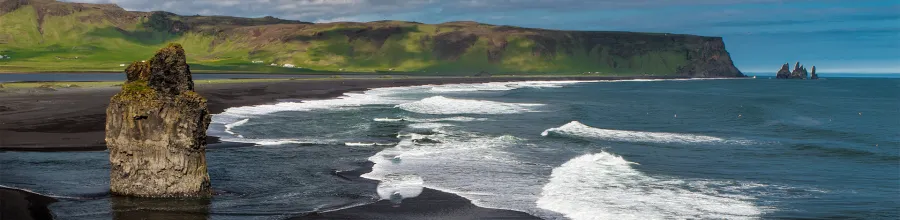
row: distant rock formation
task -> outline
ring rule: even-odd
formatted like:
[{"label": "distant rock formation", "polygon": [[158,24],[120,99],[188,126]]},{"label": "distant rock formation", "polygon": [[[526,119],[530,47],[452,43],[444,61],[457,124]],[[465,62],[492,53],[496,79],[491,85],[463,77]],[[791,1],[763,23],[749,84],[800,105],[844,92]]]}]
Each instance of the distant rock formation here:
[{"label": "distant rock formation", "polygon": [[816,70],[815,66],[812,66],[811,69],[810,75],[810,79],[817,79],[819,78],[817,74],[816,75]]},{"label": "distant rock formation", "polygon": [[193,91],[193,83],[190,69],[186,62],[184,49],[178,44],[171,44],[159,50],[151,60],[134,62],[126,69],[127,81],[120,92],[113,97],[107,110],[106,133],[106,141],[110,156],[110,189],[113,194],[144,197],[166,197],[205,196],[209,195],[210,184],[205,157],[206,133],[211,118],[207,106],[206,100]]},{"label": "distant rock formation", "polygon": [[791,73],[789,70],[789,64],[787,63],[785,63],[782,67],[777,73],[776,78],[781,79],[785,79],[790,78],[791,74]]},{"label": "distant rock formation", "polygon": [[[808,70],[797,61],[793,70],[794,71],[789,71],[789,63],[785,63],[777,73],[775,78],[782,79],[806,79],[810,77]],[[815,73],[815,69],[813,66],[813,74],[815,78],[809,78],[812,79],[816,79],[819,77]]]}]

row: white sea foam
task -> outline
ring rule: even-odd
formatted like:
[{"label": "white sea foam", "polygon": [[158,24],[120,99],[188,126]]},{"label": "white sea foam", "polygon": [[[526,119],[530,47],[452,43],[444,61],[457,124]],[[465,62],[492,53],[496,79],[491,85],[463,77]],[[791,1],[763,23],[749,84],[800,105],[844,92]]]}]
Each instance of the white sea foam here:
[{"label": "white sea foam", "polygon": [[448,98],[441,96],[434,96],[414,102],[397,105],[396,107],[407,111],[425,114],[513,114],[534,111],[533,107],[541,106],[541,104],[513,103],[507,103],[482,100],[472,100]]},{"label": "white sea foam", "polygon": [[223,113],[213,115],[213,123],[228,124],[233,123],[240,120],[283,111],[299,111],[322,110],[326,109],[330,110],[341,109],[348,107],[355,107],[368,105],[387,104],[398,104],[410,101],[397,96],[417,89],[413,87],[392,87],[390,88],[378,88],[359,93],[346,93],[340,97],[332,99],[317,100],[282,102],[274,104],[259,105],[227,108]]},{"label": "white sea foam", "polygon": [[603,129],[591,127],[583,124],[577,121],[573,121],[560,127],[548,129],[542,132],[541,136],[547,136],[551,134],[557,134],[614,141],[631,142],[677,143],[693,143],[716,142],[724,142],[724,139],[715,137],[699,135],[671,133],[659,132],[653,132],[631,131]]},{"label": "white sea foam", "polygon": [[459,122],[482,121],[486,121],[490,119],[484,118],[475,118],[471,117],[455,116],[457,117],[441,118],[411,118],[407,117],[397,118],[376,118],[372,121],[381,122],[402,122],[406,121],[411,122]]},{"label": "white sea foam", "polygon": [[456,117],[443,118],[431,119],[424,119],[421,121],[426,122],[462,122],[481,121],[486,121],[490,119],[484,118],[478,118],[468,117],[458,116]]},{"label": "white sea foam", "polygon": [[401,118],[376,118],[372,120],[378,122],[396,122],[405,121],[405,119]]},{"label": "white sea foam", "polygon": [[416,129],[432,129],[439,128],[443,127],[454,126],[453,124],[443,123],[415,123],[417,124],[412,124],[408,125],[409,128]]},{"label": "white sea foam", "polygon": [[495,82],[471,84],[458,84],[436,85],[431,87],[430,91],[434,93],[470,92],[481,91],[504,91],[513,90],[521,88],[557,88],[572,84],[592,82],[598,82],[596,81],[524,81],[520,82]]},{"label": "white sea foam", "polygon": [[[399,87],[378,88],[359,93],[347,93],[340,97],[333,99],[283,102],[272,104],[227,108],[223,113],[213,115],[212,122],[221,126],[237,122],[241,120],[260,116],[277,112],[289,111],[332,110],[336,110],[361,106],[384,104],[395,105],[413,101],[398,95],[419,93],[428,94],[453,91],[487,91],[508,90],[527,87],[558,87],[563,85],[596,81],[526,81],[524,82],[501,82],[470,84],[422,85],[422,86]],[[453,89],[455,88],[472,88],[470,89]]]},{"label": "white sea foam", "polygon": [[233,123],[227,124],[225,125],[225,129],[224,131],[229,134],[234,135],[238,137],[244,137],[240,135],[233,132],[232,129],[232,128],[246,124],[248,121],[249,123],[249,119],[244,119]]},{"label": "white sea foam", "polygon": [[422,193],[423,189],[424,181],[421,177],[414,175],[385,175],[380,181],[376,189],[376,191],[382,200],[391,200],[392,202],[399,203],[403,199],[417,197]]},{"label": "white sea foam", "polygon": [[327,144],[321,142],[304,140],[290,139],[237,139],[232,141],[236,142],[245,143],[253,143],[258,145],[267,146],[281,145],[290,144]]},{"label": "white sea foam", "polygon": [[596,81],[599,82],[651,82],[670,81],[687,81],[708,80],[721,80],[732,79],[730,80],[739,79],[743,79],[741,78],[682,78],[678,79],[632,79],[614,80],[610,80]]},{"label": "white sea foam", "polygon": [[537,202],[538,207],[565,214],[566,217],[577,220],[590,219],[748,219],[757,218],[763,211],[752,202],[752,197],[734,194],[724,194],[711,190],[689,190],[685,185],[703,188],[702,182],[696,184],[683,180],[652,177],[632,168],[632,164],[621,157],[604,152],[594,154],[588,154],[574,158],[553,170],[549,182],[545,185]]},{"label": "white sea foam", "polygon": [[343,144],[346,146],[384,146],[393,145],[393,143],[373,143],[355,142],[348,142]]},{"label": "white sea foam", "polygon": [[402,100],[391,99],[389,95],[393,94],[392,92],[398,91],[398,89],[385,88],[383,89],[370,90],[363,93],[348,93],[338,98],[322,100],[313,100],[298,102],[283,102],[274,104],[239,107],[235,107],[226,109],[225,114],[241,115],[250,116],[261,115],[284,111],[305,111],[321,109],[336,109],[344,107],[353,107],[366,105],[383,104],[389,104],[402,103]]},{"label": "white sea foam", "polygon": [[533,88],[550,87],[554,88],[564,86],[562,85],[586,82],[591,82],[589,81],[528,81],[526,82],[497,82],[473,84],[455,84],[435,86],[430,90],[433,92],[461,92],[484,91],[503,91],[512,90],[520,88],[532,87]]},{"label": "white sea foam", "polygon": [[454,92],[462,92],[485,91],[504,91],[516,89],[513,85],[513,83],[481,83],[477,84],[459,84],[439,85],[431,87],[429,91],[437,93]]},{"label": "white sea foam", "polygon": [[[438,127],[431,130],[432,134],[405,133],[398,136],[402,140],[394,147],[386,149],[369,158],[374,164],[372,172],[363,175],[363,177],[382,181],[392,175],[415,175],[424,179],[424,186],[434,189],[459,195],[471,200],[474,204],[483,207],[524,211],[544,217],[563,217],[557,214],[538,208],[535,203],[541,187],[552,166],[544,164],[523,162],[504,149],[514,147],[528,147],[527,141],[511,136],[487,136],[482,134],[464,131],[456,127]],[[413,125],[410,127],[430,127],[422,125]]]}]

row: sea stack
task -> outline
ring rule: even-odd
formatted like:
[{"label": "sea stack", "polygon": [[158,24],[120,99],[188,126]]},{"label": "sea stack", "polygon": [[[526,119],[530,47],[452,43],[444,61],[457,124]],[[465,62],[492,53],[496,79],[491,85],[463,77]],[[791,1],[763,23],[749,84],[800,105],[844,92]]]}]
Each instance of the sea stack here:
[{"label": "sea stack", "polygon": [[817,79],[819,78],[817,74],[816,75],[816,70],[815,66],[812,66],[811,69],[810,75],[810,79]]},{"label": "sea stack", "polygon": [[798,62],[796,62],[793,71],[789,71],[789,67],[790,67],[789,63],[785,63],[781,68],[776,74],[776,78],[781,79],[818,79],[818,77],[815,73],[815,67],[813,67],[813,72],[811,76],[806,68]]},{"label": "sea stack", "polygon": [[791,74],[790,70],[789,69],[789,63],[785,63],[777,73],[776,78],[781,79],[786,79],[790,78]]},{"label": "sea stack", "polygon": [[121,91],[113,97],[107,110],[106,133],[105,141],[109,150],[110,168],[110,189],[113,194],[127,196],[150,197],[192,197],[209,195],[210,184],[205,156],[206,142],[206,131],[211,119],[207,106],[206,99],[194,92],[191,73],[185,57],[184,49],[178,44],[170,44],[157,52],[150,60],[134,62],[126,68],[127,82],[123,84]]},{"label": "sea stack", "polygon": [[801,63],[797,62],[795,65],[795,67],[791,74],[791,77],[789,78],[796,79],[807,79],[808,77],[808,73],[805,67],[799,64]]}]

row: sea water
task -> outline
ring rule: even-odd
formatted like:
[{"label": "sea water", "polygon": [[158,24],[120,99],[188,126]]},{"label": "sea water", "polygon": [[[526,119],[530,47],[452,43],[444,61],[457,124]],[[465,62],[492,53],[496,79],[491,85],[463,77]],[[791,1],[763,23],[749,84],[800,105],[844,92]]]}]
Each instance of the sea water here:
[{"label": "sea water", "polygon": [[[482,207],[522,211],[546,219],[686,219],[829,218],[900,219],[900,97],[900,80],[842,78],[818,80],[722,79],[706,80],[648,80],[484,83],[383,88],[348,94],[337,99],[301,101],[231,108],[214,117],[209,133],[229,142],[249,143],[253,146],[218,148],[212,145],[207,155],[213,188],[220,192],[211,200],[209,216],[215,219],[280,218],[367,204],[373,199],[389,199],[397,202],[420,195],[423,186],[459,195]],[[68,218],[110,218],[110,203],[107,197],[108,165],[106,152],[69,152],[47,153],[3,152],[1,184],[66,198],[50,207],[57,216]],[[375,163],[363,177],[381,182],[377,187],[336,177],[330,173],[358,169],[368,162]]]}]

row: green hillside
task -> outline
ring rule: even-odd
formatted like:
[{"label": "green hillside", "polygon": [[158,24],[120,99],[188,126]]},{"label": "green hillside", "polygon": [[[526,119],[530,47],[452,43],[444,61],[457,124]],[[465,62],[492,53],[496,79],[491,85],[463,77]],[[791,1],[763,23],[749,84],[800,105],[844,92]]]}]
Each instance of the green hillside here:
[{"label": "green hillside", "polygon": [[[431,24],[395,21],[360,23],[335,23],[317,24],[271,18],[244,18],[213,16],[181,16],[164,12],[130,12],[113,5],[66,3],[49,0],[7,0],[0,3],[0,55],[12,57],[0,60],[0,72],[121,71],[125,68],[119,65],[151,56],[155,49],[173,41],[185,46],[192,69],[201,71],[290,72],[402,72],[437,75],[462,74],[468,75],[480,72],[503,73],[568,74],[590,72],[624,75],[644,74],[704,76],[739,76],[740,72],[733,66],[721,38],[686,35],[617,32],[558,31],[483,24],[472,22],[458,22]],[[292,64],[299,68],[283,68],[283,64]]]}]

